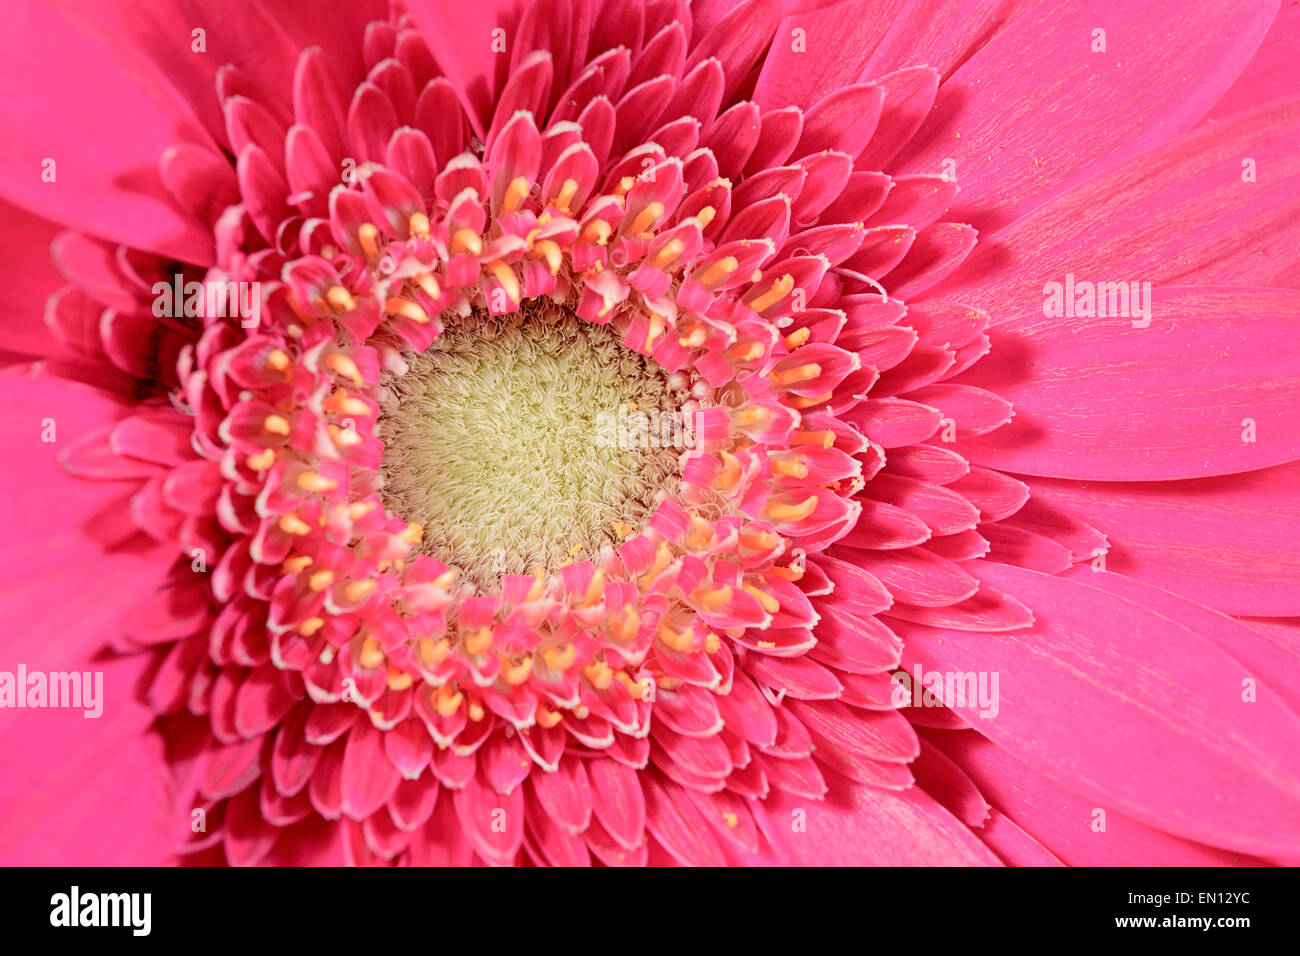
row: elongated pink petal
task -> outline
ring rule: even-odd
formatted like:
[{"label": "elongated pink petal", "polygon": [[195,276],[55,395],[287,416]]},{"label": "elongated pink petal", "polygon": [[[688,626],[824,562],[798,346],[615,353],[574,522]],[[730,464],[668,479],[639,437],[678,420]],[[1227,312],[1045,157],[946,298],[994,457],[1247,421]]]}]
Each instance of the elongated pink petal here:
[{"label": "elongated pink petal", "polygon": [[[1035,207],[1055,190],[1156,147],[1196,122],[1235,79],[1260,43],[1276,12],[1277,2],[1266,0],[1231,7],[1189,6],[1179,0],[1153,0],[1149,3],[1102,9],[1068,3],[1042,5],[1020,17],[966,62],[944,83],[928,121],[897,160],[900,171],[937,174],[946,159],[954,159],[963,191],[956,217],[987,233]],[[1160,50],[1157,56],[1132,56],[1137,50]],[[1090,51],[1100,42],[1105,50]],[[1177,36],[1176,44],[1162,39]]]},{"label": "elongated pink petal", "polygon": [[1227,613],[1278,616],[1300,615],[1300,467],[1295,463],[1241,475],[1162,484],[1028,480],[1034,497],[1088,523],[1109,537],[1112,548],[1103,561],[1106,569],[1145,581]]},{"label": "elongated pink petal", "polygon": [[[1240,855],[1180,838],[1131,818],[1112,806],[1072,792],[997,745],[969,731],[928,731],[927,738],[933,740],[975,780],[983,793],[1007,818],[1068,865],[1083,866],[1225,866],[1240,860]],[[1245,858],[1244,865],[1258,864],[1256,860]]]},{"label": "elongated pink petal", "polygon": [[1192,629],[1143,607],[1082,584],[990,562],[971,565],[980,580],[1013,591],[1035,610],[1036,623],[1024,632],[974,635],[902,625],[905,668],[921,664],[927,671],[999,674],[997,714],[982,717],[980,703],[947,701],[998,746],[1103,805],[1180,836],[1234,850],[1266,855],[1295,854],[1300,840],[1300,802],[1300,719],[1262,685],[1252,703],[1242,701],[1241,666]]},{"label": "elongated pink petal", "polygon": [[[1192,478],[1254,470],[1300,458],[1300,431],[1291,426],[1292,410],[1300,399],[1300,356],[1289,344],[1300,321],[1300,292],[1267,289],[1175,288],[1150,290],[1148,318],[1106,317],[1045,318],[1040,310],[1001,322],[993,334],[994,351],[961,381],[993,388],[1016,408],[1012,423],[987,435],[957,443],[956,448],[968,460],[1004,470],[1059,478],[1137,480]],[[1189,388],[1185,362],[1188,355],[1205,356]]]},{"label": "elongated pink petal", "polygon": [[[181,141],[211,148],[211,141],[188,108],[163,84],[129,71],[115,51],[91,38],[82,25],[34,4],[11,11],[9,27],[0,41],[0,57],[14,76],[44,77],[41,97],[7,96],[0,107],[0,119],[10,132],[0,150],[0,192],[15,203],[45,218],[140,248],[203,264],[212,260],[212,237],[205,225],[177,210],[166,195],[156,170],[163,150]],[[77,70],[50,71],[50,62],[77,62]]]},{"label": "elongated pink petal", "polygon": [[[1300,101],[1294,98],[1267,105],[1186,134],[1164,146],[1060,194],[1011,225],[989,236],[942,288],[947,295],[991,311],[991,326],[1042,305],[1046,282],[1065,282],[1067,273],[1088,281],[1147,281],[1158,285],[1291,285],[1300,275],[1294,232],[1300,206]],[[1245,159],[1253,160],[1254,178],[1251,182]]]}]

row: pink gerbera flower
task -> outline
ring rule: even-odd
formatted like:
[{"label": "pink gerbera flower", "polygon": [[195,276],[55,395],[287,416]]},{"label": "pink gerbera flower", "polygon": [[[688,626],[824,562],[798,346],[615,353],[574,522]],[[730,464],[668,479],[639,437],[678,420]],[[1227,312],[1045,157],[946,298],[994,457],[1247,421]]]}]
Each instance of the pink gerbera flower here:
[{"label": "pink gerbera flower", "polygon": [[[1271,2],[708,2],[347,3],[323,15],[310,4],[212,1],[139,17],[132,4],[17,4],[3,43],[6,303],[4,588],[0,736],[0,843],[9,862],[443,863],[1212,863],[1300,859],[1300,686],[1297,682],[1300,452],[1296,215],[1300,189],[1294,7]],[[86,711],[63,710],[75,671]],[[68,285],[48,279],[46,249]]]}]

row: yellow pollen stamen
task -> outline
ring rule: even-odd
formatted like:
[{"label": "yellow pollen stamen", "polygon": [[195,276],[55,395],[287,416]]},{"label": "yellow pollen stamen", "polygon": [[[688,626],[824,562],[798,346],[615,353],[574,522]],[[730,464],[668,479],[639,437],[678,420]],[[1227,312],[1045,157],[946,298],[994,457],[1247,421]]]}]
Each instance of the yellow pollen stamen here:
[{"label": "yellow pollen stamen", "polygon": [[268,353],[266,360],[267,367],[276,371],[284,372],[291,367],[291,360],[288,354],[284,351],[280,349],[274,349]]},{"label": "yellow pollen stamen", "polygon": [[354,522],[359,520],[371,512],[378,506],[376,502],[372,501],[366,502],[355,502],[348,505],[347,510],[348,517]]},{"label": "yellow pollen stamen", "polygon": [[533,664],[533,658],[529,655],[525,655],[520,663],[512,665],[505,654],[499,656],[502,669],[501,674],[502,679],[509,685],[516,686],[525,682],[529,677]]},{"label": "yellow pollen stamen", "polygon": [[299,475],[296,483],[301,490],[309,492],[325,492],[333,490],[338,486],[337,480],[324,477],[314,472],[307,471]]},{"label": "yellow pollen stamen", "polygon": [[387,298],[385,305],[385,313],[392,315],[399,315],[420,323],[428,322],[430,318],[426,311],[415,301],[397,297]]},{"label": "yellow pollen stamen", "polygon": [[455,233],[450,244],[450,251],[454,254],[466,252],[476,256],[482,253],[482,241],[479,234],[468,228],[462,228]]},{"label": "yellow pollen stamen", "polygon": [[533,247],[534,255],[545,259],[549,270],[553,276],[557,274],[563,263],[562,251],[557,243],[551,240],[539,240]]},{"label": "yellow pollen stamen", "polygon": [[742,468],[738,459],[726,450],[719,452],[723,462],[723,470],[714,478],[714,484],[720,488],[729,488],[734,486],[739,480],[742,474]]},{"label": "yellow pollen stamen", "polygon": [[359,386],[364,384],[359,368],[353,359],[346,355],[336,352],[328,355],[325,359],[324,363],[326,367],[340,375],[351,380]]},{"label": "yellow pollen stamen", "polygon": [[456,713],[464,700],[464,695],[449,684],[444,684],[438,688],[435,708],[441,716],[448,717]]},{"label": "yellow pollen stamen", "polygon": [[685,249],[685,244],[680,238],[672,238],[658,252],[652,261],[653,268],[666,269]]},{"label": "yellow pollen stamen", "polygon": [[707,337],[707,331],[703,325],[698,323],[693,326],[688,334],[679,338],[679,342],[683,347],[692,348],[698,347],[706,341]]},{"label": "yellow pollen stamen", "polygon": [[282,516],[279,520],[278,525],[285,533],[293,535],[304,535],[311,531],[311,527],[296,514],[290,513]]},{"label": "yellow pollen stamen", "polygon": [[835,439],[835,433],[831,430],[821,430],[819,431],[795,431],[792,436],[791,444],[795,446],[806,445],[819,445],[824,448],[829,448],[833,446]]},{"label": "yellow pollen stamen", "polygon": [[640,627],[640,613],[632,604],[626,604],[622,616],[610,622],[609,627],[611,633],[616,639],[626,641],[635,637]]},{"label": "yellow pollen stamen", "polygon": [[441,296],[441,288],[435,276],[431,273],[423,273],[413,278],[418,286],[435,301]]},{"label": "yellow pollen stamen", "polygon": [[607,690],[613,682],[613,672],[609,665],[603,661],[594,661],[583,668],[583,673],[597,690]]},{"label": "yellow pollen stamen", "polygon": [[276,459],[276,453],[273,449],[267,448],[260,452],[250,455],[246,459],[246,463],[249,468],[255,471],[263,471],[271,467],[274,463]]},{"label": "yellow pollen stamen", "polygon": [[725,585],[719,588],[700,587],[694,590],[691,595],[692,599],[707,609],[724,605],[730,601],[734,593],[731,587]]},{"label": "yellow pollen stamen", "polygon": [[450,569],[432,580],[432,585],[445,591],[449,589],[456,579],[458,573],[454,570]]},{"label": "yellow pollen stamen", "polygon": [[801,580],[804,575],[804,570],[793,566],[782,567],[774,566],[765,573],[782,579],[794,582]]},{"label": "yellow pollen stamen", "polygon": [[807,397],[802,397],[796,396],[790,399],[791,406],[797,409],[803,409],[813,407],[828,401],[832,398],[833,393],[828,392],[819,396]]},{"label": "yellow pollen stamen", "polygon": [[387,686],[394,691],[400,691],[409,688],[413,683],[413,679],[411,675],[397,667],[389,666],[387,672]]},{"label": "yellow pollen stamen", "polygon": [[337,311],[350,312],[356,307],[356,300],[348,290],[342,286],[334,285],[326,292],[326,302]]},{"label": "yellow pollen stamen", "polygon": [[361,399],[350,396],[345,389],[339,388],[321,403],[324,410],[333,414],[346,415],[368,415],[371,408]]},{"label": "yellow pollen stamen", "polygon": [[619,670],[615,674],[616,679],[624,686],[631,698],[635,699],[639,699],[643,696],[645,687],[645,681],[633,681],[631,677],[623,670]]},{"label": "yellow pollen stamen", "polygon": [[632,235],[640,237],[645,237],[649,235],[649,230],[653,225],[663,214],[665,210],[663,204],[658,202],[651,202],[634,219],[629,230]]},{"label": "yellow pollen stamen", "polygon": [[717,634],[710,632],[705,636],[705,651],[709,654],[717,653],[721,646],[721,641]]},{"label": "yellow pollen stamen", "polygon": [[812,380],[821,375],[822,369],[819,363],[807,363],[789,369],[773,371],[770,376],[774,386],[781,387]]},{"label": "yellow pollen stamen", "polygon": [[764,349],[761,343],[754,341],[746,343],[739,343],[733,346],[728,350],[728,354],[734,359],[739,362],[753,361],[763,355]]},{"label": "yellow pollen stamen", "polygon": [[336,446],[350,446],[363,443],[364,439],[353,429],[346,429],[340,428],[336,425],[330,424],[327,429],[332,439]]},{"label": "yellow pollen stamen", "polygon": [[569,178],[564,181],[558,194],[555,199],[553,204],[559,211],[567,213],[570,209],[570,205],[577,193],[579,188],[579,184],[575,179]]},{"label": "yellow pollen stamen", "polygon": [[585,228],[581,236],[581,240],[602,246],[606,245],[612,232],[612,228],[607,220],[597,218],[591,221]]},{"label": "yellow pollen stamen", "polygon": [[377,582],[371,579],[349,582],[344,589],[344,598],[349,603],[360,603],[376,590]]},{"label": "yellow pollen stamen", "polygon": [[795,284],[793,276],[785,274],[774,282],[772,286],[764,293],[749,303],[749,307],[756,312],[761,312],[775,304],[788,295],[793,289]]},{"label": "yellow pollen stamen", "polygon": [[425,638],[418,641],[417,650],[422,660],[430,667],[435,667],[444,661],[450,652],[450,642],[445,638],[435,641]]},{"label": "yellow pollen stamen", "polygon": [[749,584],[745,584],[741,587],[756,599],[768,614],[776,614],[780,609],[780,603],[772,595]]},{"label": "yellow pollen stamen", "polygon": [[547,667],[556,671],[565,671],[572,666],[576,657],[576,648],[574,644],[568,642],[562,650],[548,645],[543,646],[541,654]]},{"label": "yellow pollen stamen", "polygon": [[306,637],[311,637],[325,626],[325,620],[320,617],[313,617],[303,622],[299,628],[299,632]]},{"label": "yellow pollen stamen", "polygon": [[582,602],[579,606],[584,608],[593,606],[602,600],[606,581],[606,576],[604,570],[596,570],[587,588]]},{"label": "yellow pollen stamen", "polygon": [[745,548],[757,551],[768,551],[776,547],[780,542],[780,537],[767,532],[746,532],[739,535],[739,544]]},{"label": "yellow pollen stamen", "polygon": [[418,238],[423,239],[429,238],[430,232],[430,223],[426,214],[418,211],[411,215],[409,222],[409,229],[411,234]]},{"label": "yellow pollen stamen", "polygon": [[549,708],[543,703],[539,702],[535,714],[535,718],[538,725],[546,729],[554,728],[562,719],[562,714]]},{"label": "yellow pollen stamen", "polygon": [[423,527],[418,523],[412,523],[400,533],[399,538],[405,543],[411,545],[416,545],[422,540],[423,534]]},{"label": "yellow pollen stamen", "polygon": [[487,266],[489,270],[497,279],[513,302],[519,302],[521,298],[521,289],[513,268],[499,259],[490,261]]},{"label": "yellow pollen stamen", "polygon": [[697,213],[695,217],[700,224],[701,228],[706,228],[712,222],[716,215],[716,209],[712,206],[705,206]]},{"label": "yellow pollen stamen", "polygon": [[658,632],[658,639],[667,646],[681,653],[686,653],[694,648],[694,634],[688,629],[678,632],[674,631],[662,623]]},{"label": "yellow pollen stamen", "polygon": [[714,534],[712,525],[697,515],[691,515],[692,528],[687,538],[687,542],[692,548],[703,549],[713,540]]},{"label": "yellow pollen stamen", "polygon": [[478,722],[482,721],[485,715],[485,711],[483,706],[480,701],[473,700],[471,699],[468,706],[468,715],[471,721]]},{"label": "yellow pollen stamen", "polygon": [[732,274],[736,272],[739,267],[739,261],[733,256],[727,256],[707,268],[699,280],[706,288],[711,288],[715,284],[724,280]]},{"label": "yellow pollen stamen", "polygon": [[770,460],[769,464],[773,474],[799,479],[807,478],[809,472],[808,467],[800,461],[784,460]]},{"label": "yellow pollen stamen", "polygon": [[502,203],[502,213],[508,215],[514,213],[528,196],[530,189],[530,182],[524,177],[520,176],[513,179],[508,186]]},{"label": "yellow pollen stamen", "polygon": [[358,239],[368,260],[379,259],[379,249],[378,245],[379,229],[372,223],[362,223],[358,230]]},{"label": "yellow pollen stamen", "polygon": [[811,332],[808,326],[795,331],[784,337],[784,342],[790,350],[797,349],[806,343],[810,337]]},{"label": "yellow pollen stamen", "polygon": [[804,520],[814,512],[818,503],[817,495],[811,495],[797,505],[790,505],[775,501],[770,501],[763,507],[763,514],[776,520],[790,522],[796,522]]},{"label": "yellow pollen stamen", "polygon": [[477,656],[487,651],[492,641],[492,629],[488,627],[483,627],[468,635],[465,639],[465,649],[469,654]]},{"label": "yellow pollen stamen", "polygon": [[290,422],[282,416],[273,414],[267,416],[263,423],[263,429],[268,432],[285,436],[289,435],[291,430]]},{"label": "yellow pollen stamen", "polygon": [[546,588],[546,578],[544,570],[540,567],[535,570],[534,582],[525,596],[525,603],[537,601],[545,594]]},{"label": "yellow pollen stamen", "polygon": [[305,555],[296,555],[286,559],[282,564],[281,569],[283,574],[297,574],[313,563],[313,559],[309,556]]},{"label": "yellow pollen stamen", "polygon": [[332,585],[334,579],[334,575],[332,571],[328,569],[320,569],[312,574],[308,580],[308,584],[311,590],[319,593]]},{"label": "yellow pollen stamen", "polygon": [[642,586],[647,587],[671,564],[672,558],[671,552],[667,542],[661,542],[657,550],[655,560],[651,568],[641,579]]},{"label": "yellow pollen stamen", "polygon": [[767,423],[771,417],[771,410],[760,406],[752,406],[732,413],[732,423],[740,428]]}]

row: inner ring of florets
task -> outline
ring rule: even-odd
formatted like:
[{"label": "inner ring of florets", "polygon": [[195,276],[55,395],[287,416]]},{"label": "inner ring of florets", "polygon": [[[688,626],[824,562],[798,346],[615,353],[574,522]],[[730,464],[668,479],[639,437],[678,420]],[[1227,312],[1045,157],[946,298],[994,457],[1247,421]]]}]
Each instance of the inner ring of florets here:
[{"label": "inner ring of florets", "polygon": [[677,492],[682,451],[693,445],[691,375],[665,372],[654,360],[624,347],[618,334],[608,326],[583,321],[550,299],[529,300],[520,312],[498,317],[476,310],[464,319],[449,319],[440,337],[385,380],[377,433],[384,443],[382,495],[389,509],[423,528],[421,550],[449,564],[481,591],[498,589],[504,574],[551,574],[575,560],[607,561],[616,546],[642,528],[661,499]]}]

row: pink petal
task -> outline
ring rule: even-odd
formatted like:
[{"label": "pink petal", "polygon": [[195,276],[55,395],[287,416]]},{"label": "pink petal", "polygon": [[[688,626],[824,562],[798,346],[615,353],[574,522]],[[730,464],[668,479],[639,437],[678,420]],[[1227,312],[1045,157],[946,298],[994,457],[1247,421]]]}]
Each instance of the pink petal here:
[{"label": "pink petal", "polygon": [[1016,408],[1012,423],[986,436],[958,443],[955,449],[970,461],[1005,470],[1054,477],[1120,480],[1180,479],[1253,470],[1300,458],[1300,431],[1292,426],[1292,411],[1300,396],[1300,356],[1289,346],[1300,317],[1300,292],[1268,289],[1173,288],[1152,290],[1150,327],[1133,328],[1142,318],[1046,318],[1038,311],[998,324],[991,355],[965,375],[962,381],[992,387]]},{"label": "pink petal", "polygon": [[970,565],[981,580],[1013,592],[1032,607],[1037,618],[1031,629],[1011,634],[971,634],[903,625],[905,667],[922,664],[928,671],[998,673],[1001,681],[997,714],[981,718],[979,705],[947,703],[997,745],[1101,804],[1186,838],[1251,853],[1294,854],[1300,846],[1300,720],[1263,686],[1254,702],[1242,703],[1241,666],[1192,629],[1097,588],[989,562]]},{"label": "pink petal", "polygon": [[[117,52],[90,38],[85,27],[46,8],[25,5],[10,12],[8,27],[0,41],[0,56],[11,76],[26,76],[41,85],[41,96],[7,96],[0,107],[0,119],[10,132],[0,156],[5,171],[0,188],[14,202],[46,218],[117,241],[200,264],[212,262],[212,237],[206,225],[176,210],[163,188],[156,169],[163,151],[181,140],[211,149],[211,140],[185,104],[165,85],[132,71]],[[55,182],[42,181],[43,162],[55,160]],[[53,63],[76,63],[76,70],[52,69]]]},{"label": "pink petal", "polygon": [[897,792],[852,783],[833,774],[831,791],[823,801],[814,801],[775,790],[766,800],[751,802],[754,817],[772,847],[763,863],[810,866],[999,866],[997,859],[963,823],[917,787]]},{"label": "pink petal", "polygon": [[[1054,197],[1017,222],[985,238],[959,271],[944,284],[945,294],[990,311],[992,324],[1042,306],[1045,282],[1064,282],[1067,272],[1087,281],[1149,281],[1156,285],[1286,285],[1300,275],[1293,232],[1300,208],[1300,99],[1289,99],[1186,134],[1166,145]],[[1243,182],[1243,157],[1255,160],[1258,182]]]},{"label": "pink petal", "polygon": [[[1266,1],[1234,6],[1190,6],[1180,0],[1153,0],[1147,3],[1104,8],[1041,6],[1023,15],[968,60],[943,84],[929,119],[896,162],[902,172],[939,173],[945,160],[955,160],[964,199],[954,215],[985,232],[1014,220],[1060,188],[1136,156],[1192,126],[1233,82],[1262,40],[1277,7]],[[1089,47],[1098,29],[1105,30],[1106,52],[1092,53]],[[1159,50],[1159,55],[1134,55],[1137,50]]]},{"label": "pink petal", "polygon": [[1278,616],[1300,615],[1300,466],[1295,463],[1241,475],[1184,481],[1173,484],[1074,482],[1030,479],[1033,497],[1089,524],[1109,537],[1112,549],[1105,557],[1105,568],[1158,586],[1227,613]]},{"label": "pink petal", "polygon": [[[1085,866],[1224,866],[1233,863],[1235,854],[1180,838],[1132,819],[1112,806],[1070,791],[990,741],[969,732],[928,731],[927,736],[937,742],[973,779],[998,810],[1068,865]],[[1104,818],[1097,814],[1098,809],[1105,812]]]}]

